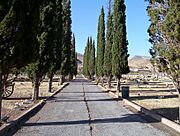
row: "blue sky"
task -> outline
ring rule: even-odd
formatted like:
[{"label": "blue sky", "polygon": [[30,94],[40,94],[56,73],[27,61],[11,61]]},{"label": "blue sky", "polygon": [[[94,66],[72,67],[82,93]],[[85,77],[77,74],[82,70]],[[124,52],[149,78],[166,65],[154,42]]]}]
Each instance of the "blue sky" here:
[{"label": "blue sky", "polygon": [[[86,45],[87,37],[92,36],[96,41],[97,35],[97,29],[98,19],[100,12],[101,7],[104,6],[105,12],[105,21],[107,18],[107,6],[108,0],[71,0],[72,5],[72,30],[74,34],[75,32],[76,42],[76,51],[80,53],[83,53]],[[128,46],[130,57],[132,57],[135,55],[149,56],[149,55],[148,51],[151,46],[149,42],[148,41],[148,35],[147,30],[150,22],[148,21],[149,19],[146,12],[147,3],[142,0],[125,0],[126,8],[126,16],[127,16],[126,20],[127,32],[127,36],[129,44]]]}]

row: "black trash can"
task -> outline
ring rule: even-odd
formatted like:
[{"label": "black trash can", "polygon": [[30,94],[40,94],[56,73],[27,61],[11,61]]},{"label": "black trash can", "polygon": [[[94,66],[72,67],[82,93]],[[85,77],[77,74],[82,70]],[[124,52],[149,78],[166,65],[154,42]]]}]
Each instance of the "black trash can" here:
[{"label": "black trash can", "polygon": [[127,86],[123,86],[121,87],[122,91],[122,98],[129,98],[129,87]]}]

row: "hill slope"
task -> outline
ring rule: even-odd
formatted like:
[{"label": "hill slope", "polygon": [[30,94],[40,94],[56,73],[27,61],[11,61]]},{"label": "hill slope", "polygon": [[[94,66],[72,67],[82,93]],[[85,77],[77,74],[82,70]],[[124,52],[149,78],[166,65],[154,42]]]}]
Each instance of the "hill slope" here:
[{"label": "hill slope", "polygon": [[152,69],[153,66],[152,65],[150,61],[150,57],[144,56],[134,56],[133,58],[129,59],[128,63],[131,68],[145,68]]},{"label": "hill slope", "polygon": [[[146,56],[134,56],[133,58],[129,59],[128,63],[130,67],[131,68],[135,68],[139,69],[144,68],[152,69],[153,66],[152,65],[150,61],[150,57]],[[79,53],[77,53],[78,64],[82,65],[83,61],[83,55]]]}]

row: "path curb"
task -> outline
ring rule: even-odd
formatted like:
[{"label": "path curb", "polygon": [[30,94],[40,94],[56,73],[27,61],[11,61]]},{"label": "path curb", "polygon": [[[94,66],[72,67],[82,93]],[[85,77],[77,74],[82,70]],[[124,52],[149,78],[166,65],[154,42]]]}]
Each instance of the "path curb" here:
[{"label": "path curb", "polygon": [[[180,125],[164,117],[149,110],[131,101],[127,99],[123,99],[123,101],[125,104],[130,106],[138,111],[150,116],[151,117],[157,120],[163,124],[171,128],[180,133]],[[114,98],[118,98],[118,96],[114,93],[110,91],[109,90],[109,94]],[[97,86],[104,90],[107,90],[104,88],[100,85]]]},{"label": "path curb", "polygon": [[107,92],[108,90],[103,87],[99,84],[97,86],[102,89],[102,90]]},{"label": "path curb", "polygon": [[117,95],[114,93],[110,91],[109,90],[109,95],[113,97],[114,98],[119,98],[118,95]]},{"label": "path curb", "polygon": [[13,134],[21,125],[22,124],[26,121],[36,113],[45,105],[47,100],[51,98],[58,93],[70,83],[64,83],[62,87],[56,91],[50,96],[43,100],[39,100],[41,101],[39,102],[33,106],[32,107],[21,114],[16,118],[14,120],[4,124],[0,127],[0,136],[5,136],[9,134]]},{"label": "path curb", "polygon": [[129,100],[125,99],[123,99],[123,102],[128,105],[132,107],[138,111],[139,111],[147,115],[148,115],[153,118],[159,121],[163,124],[175,130],[180,133],[180,125],[166,118],[161,116],[162,115],[159,115],[143,107]]},{"label": "path curb", "polygon": [[99,84],[98,83],[98,87],[104,91],[108,93],[109,93],[110,96],[114,98],[119,98],[116,94],[105,88]]}]

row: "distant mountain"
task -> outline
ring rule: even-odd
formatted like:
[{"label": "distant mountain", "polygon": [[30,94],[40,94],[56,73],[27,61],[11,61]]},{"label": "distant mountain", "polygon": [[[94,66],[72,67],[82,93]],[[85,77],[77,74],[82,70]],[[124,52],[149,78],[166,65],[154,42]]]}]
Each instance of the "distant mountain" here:
[{"label": "distant mountain", "polygon": [[[128,65],[129,63],[130,68],[135,68],[139,69],[146,68],[147,69],[148,67],[149,70],[152,69],[153,66],[152,65],[150,61],[150,57],[148,56],[139,56],[137,55],[132,58],[128,60]],[[77,53],[77,62],[79,66],[82,66],[83,62],[83,55],[79,53]]]},{"label": "distant mountain", "polygon": [[79,53],[77,53],[77,60],[82,63],[83,63],[83,55]]},{"label": "distant mountain", "polygon": [[150,61],[150,57],[146,56],[134,56],[133,58],[129,59],[128,63],[131,68],[136,68],[140,69],[141,68],[145,68],[152,69],[153,66],[152,65]]},{"label": "distant mountain", "polygon": [[83,63],[83,55],[79,53],[77,53],[77,59],[78,71],[82,71]]}]

